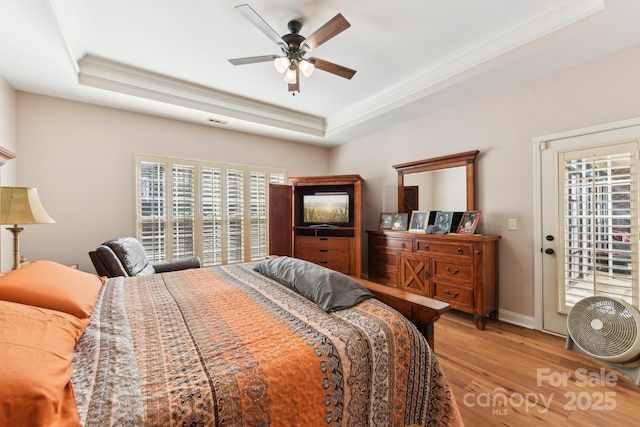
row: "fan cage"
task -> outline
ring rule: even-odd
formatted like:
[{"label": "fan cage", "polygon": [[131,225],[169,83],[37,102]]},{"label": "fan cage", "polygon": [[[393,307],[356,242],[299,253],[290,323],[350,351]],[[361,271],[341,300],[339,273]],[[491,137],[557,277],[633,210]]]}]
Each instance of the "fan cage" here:
[{"label": "fan cage", "polygon": [[597,296],[591,296],[578,301],[571,309],[568,315],[567,322],[568,332],[571,338],[578,347],[586,353],[593,356],[609,362],[623,363],[634,360],[640,353],[640,338],[638,334],[640,322],[640,314],[634,307],[623,301],[616,298]]}]

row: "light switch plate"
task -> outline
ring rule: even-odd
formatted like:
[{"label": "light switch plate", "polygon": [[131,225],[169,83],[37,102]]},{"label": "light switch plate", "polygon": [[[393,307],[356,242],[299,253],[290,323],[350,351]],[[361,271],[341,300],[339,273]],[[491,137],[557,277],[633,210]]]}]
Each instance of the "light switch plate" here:
[{"label": "light switch plate", "polygon": [[517,230],[517,219],[508,219],[508,230],[514,231]]}]

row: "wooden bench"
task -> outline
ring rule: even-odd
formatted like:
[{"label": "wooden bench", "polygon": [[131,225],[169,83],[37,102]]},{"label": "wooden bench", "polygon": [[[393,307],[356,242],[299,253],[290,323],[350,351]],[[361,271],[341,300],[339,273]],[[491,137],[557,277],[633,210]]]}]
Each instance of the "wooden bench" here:
[{"label": "wooden bench", "polygon": [[392,287],[380,284],[363,279],[357,278],[353,278],[374,293],[379,300],[390,306],[399,312],[416,325],[418,329],[426,338],[432,350],[435,350],[434,345],[434,323],[439,319],[440,315],[450,309],[450,305],[447,303]]}]

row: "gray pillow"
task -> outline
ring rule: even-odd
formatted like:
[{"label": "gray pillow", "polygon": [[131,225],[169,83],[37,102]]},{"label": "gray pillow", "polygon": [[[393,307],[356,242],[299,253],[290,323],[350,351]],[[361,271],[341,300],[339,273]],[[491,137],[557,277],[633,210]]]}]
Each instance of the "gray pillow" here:
[{"label": "gray pillow", "polygon": [[254,270],[282,284],[315,303],[326,312],[331,312],[349,308],[366,299],[375,297],[369,290],[345,274],[299,259],[288,257],[278,257],[265,260],[254,266]]}]

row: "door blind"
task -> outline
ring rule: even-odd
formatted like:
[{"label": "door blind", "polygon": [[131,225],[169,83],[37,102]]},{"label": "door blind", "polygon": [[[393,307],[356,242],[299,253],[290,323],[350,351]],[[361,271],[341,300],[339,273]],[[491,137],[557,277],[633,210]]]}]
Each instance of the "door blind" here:
[{"label": "door blind", "polygon": [[620,298],[637,306],[638,294],[637,268],[638,264],[637,163],[635,152],[627,151],[621,153],[584,156],[567,156],[562,158],[562,182],[564,187],[562,205],[564,252],[564,280],[563,294],[560,299],[564,312],[576,302],[584,297],[596,295]]}]

